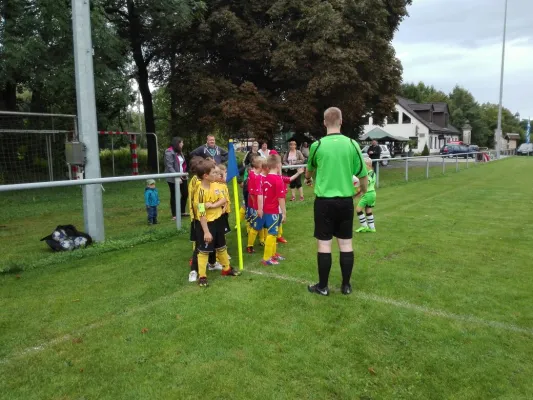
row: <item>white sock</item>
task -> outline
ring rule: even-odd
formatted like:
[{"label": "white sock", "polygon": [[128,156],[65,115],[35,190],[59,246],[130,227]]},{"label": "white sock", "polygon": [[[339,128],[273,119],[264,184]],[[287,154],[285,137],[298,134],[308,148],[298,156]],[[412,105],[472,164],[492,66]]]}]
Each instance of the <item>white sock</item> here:
[{"label": "white sock", "polygon": [[374,220],[374,215],[372,214],[366,216],[368,223],[368,227],[371,229],[375,229]]},{"label": "white sock", "polygon": [[364,214],[362,213],[360,214],[358,214],[359,221],[362,227],[368,227],[366,218]]}]

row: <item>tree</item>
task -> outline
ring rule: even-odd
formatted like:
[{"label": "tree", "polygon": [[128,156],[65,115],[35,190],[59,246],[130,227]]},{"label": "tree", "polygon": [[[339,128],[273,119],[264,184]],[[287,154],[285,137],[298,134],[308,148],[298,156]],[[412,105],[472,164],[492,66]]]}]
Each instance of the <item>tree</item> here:
[{"label": "tree", "polygon": [[414,101],[418,103],[422,103],[449,102],[449,96],[443,92],[437,89],[433,86],[428,86],[421,82],[417,83],[419,84],[409,83],[402,84],[400,95],[404,97]]},{"label": "tree", "polygon": [[376,121],[381,121],[393,111],[401,81],[401,65],[391,45],[391,41],[400,21],[407,15],[406,7],[412,1],[388,0],[383,2],[299,0],[267,0],[256,2],[240,2],[225,0],[214,0],[209,2],[204,18],[196,20],[186,32],[176,46],[175,73],[169,87],[171,94],[182,100],[173,114],[186,131],[199,133],[216,129],[224,132],[243,133],[270,139],[280,129],[311,133],[316,136],[323,135],[322,112],[329,106],[339,106],[343,111],[343,125],[345,134],[355,135],[366,114],[371,113]]},{"label": "tree", "polygon": [[[143,102],[145,117],[146,131],[156,133],[152,94],[150,90],[150,67],[155,58],[161,51],[161,46],[168,37],[168,30],[174,32],[177,27],[186,26],[190,19],[190,4],[188,0],[102,0],[108,19],[116,28],[121,38],[128,41],[135,66],[135,76]],[[147,141],[149,168],[155,171],[157,167],[156,144],[154,136],[149,135]]]}]

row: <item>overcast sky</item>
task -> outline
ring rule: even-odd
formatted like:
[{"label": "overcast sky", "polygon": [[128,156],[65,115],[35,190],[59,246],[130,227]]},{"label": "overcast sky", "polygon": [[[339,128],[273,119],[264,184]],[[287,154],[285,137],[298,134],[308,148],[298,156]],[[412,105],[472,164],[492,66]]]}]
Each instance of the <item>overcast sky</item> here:
[{"label": "overcast sky", "polygon": [[[394,40],[394,46],[404,68],[404,82],[417,82],[422,81],[448,94],[457,83],[469,90],[480,103],[487,102],[498,103],[504,11],[504,0],[413,0],[413,5],[408,9],[410,16],[402,22]],[[508,0],[507,31],[503,104],[513,112],[519,112],[522,118],[533,117],[533,0]]]}]

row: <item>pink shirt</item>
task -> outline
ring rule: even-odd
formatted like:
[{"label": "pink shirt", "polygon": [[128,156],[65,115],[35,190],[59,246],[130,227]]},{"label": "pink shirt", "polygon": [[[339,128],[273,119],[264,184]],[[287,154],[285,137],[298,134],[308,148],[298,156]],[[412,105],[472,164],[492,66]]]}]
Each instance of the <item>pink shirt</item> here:
[{"label": "pink shirt", "polygon": [[272,173],[270,173],[265,177],[263,179],[263,212],[266,214],[279,214],[280,210],[279,199],[284,199],[286,194],[285,189],[285,185],[280,175]]}]

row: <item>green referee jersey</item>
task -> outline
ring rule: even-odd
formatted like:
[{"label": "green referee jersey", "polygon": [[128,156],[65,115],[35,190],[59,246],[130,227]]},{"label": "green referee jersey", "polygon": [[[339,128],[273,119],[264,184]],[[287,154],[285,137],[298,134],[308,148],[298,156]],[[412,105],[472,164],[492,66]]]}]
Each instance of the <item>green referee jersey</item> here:
[{"label": "green referee jersey", "polygon": [[376,178],[376,174],[373,170],[369,170],[371,171],[368,171],[368,187],[367,192],[371,192],[375,191]]},{"label": "green referee jersey", "polygon": [[339,197],[350,197],[354,195],[353,179],[353,175],[362,178],[367,176],[367,171],[360,148],[357,142],[339,133],[327,135],[318,141],[312,144],[307,166],[308,171],[312,172],[315,171],[315,193],[317,197],[324,197],[328,198]]}]

